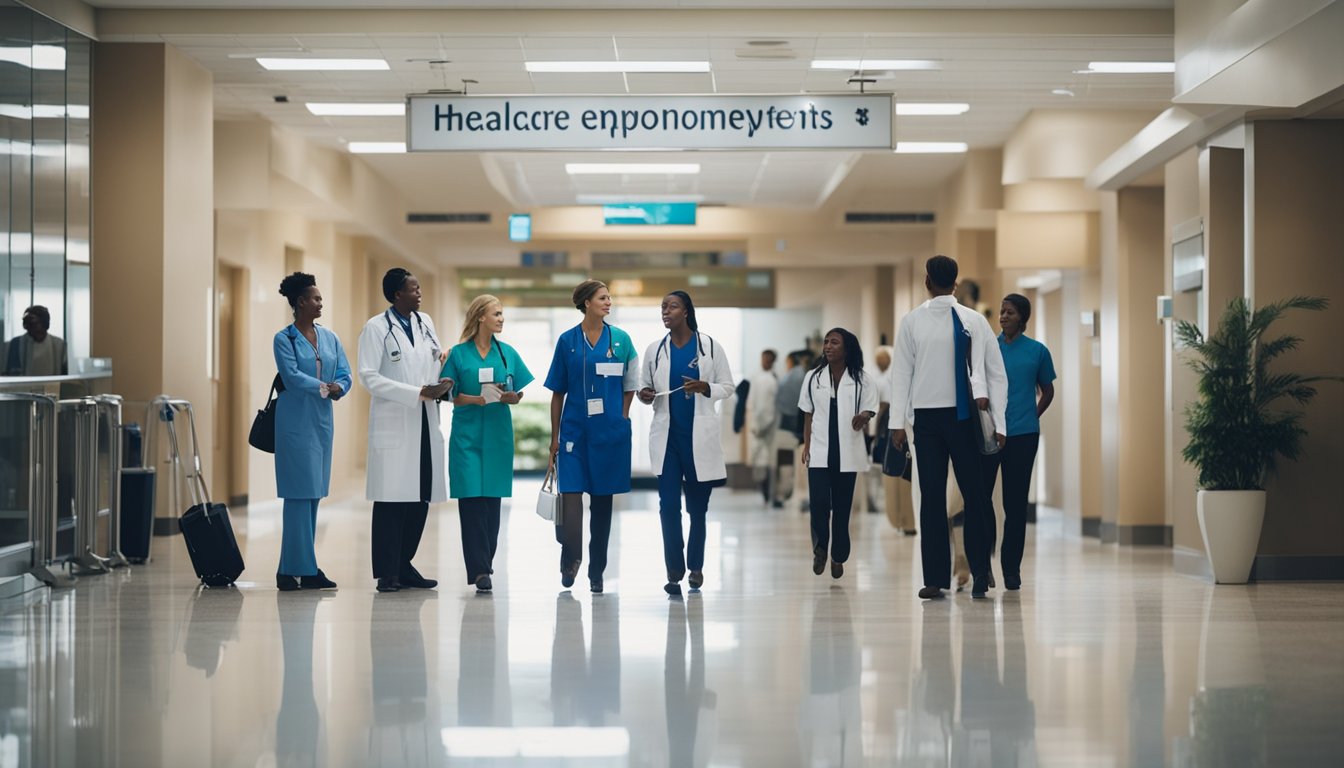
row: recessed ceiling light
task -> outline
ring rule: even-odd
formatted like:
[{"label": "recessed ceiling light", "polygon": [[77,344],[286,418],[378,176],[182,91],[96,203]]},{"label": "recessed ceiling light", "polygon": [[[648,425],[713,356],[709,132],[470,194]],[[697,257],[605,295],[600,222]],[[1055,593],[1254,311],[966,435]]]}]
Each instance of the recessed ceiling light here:
[{"label": "recessed ceiling light", "polygon": [[830,59],[812,60],[811,69],[842,70],[937,70],[941,68],[938,62],[931,60],[909,59],[854,59],[850,60]]},{"label": "recessed ceiling light", "polygon": [[963,153],[969,150],[966,142],[897,142],[894,153]]},{"label": "recessed ceiling light", "polygon": [[918,116],[935,116],[958,115],[966,113],[969,109],[969,104],[965,103],[907,103],[897,102],[895,110],[897,115]]},{"label": "recessed ceiling light", "polygon": [[360,154],[385,154],[406,153],[406,144],[403,142],[383,142],[361,141],[353,141],[348,144],[348,152]]},{"label": "recessed ceiling light", "polygon": [[1075,95],[1074,91],[1066,88],[1057,88],[1050,91],[1052,95],[1067,97],[1074,97]]},{"label": "recessed ceiling light", "polygon": [[279,71],[374,71],[389,70],[389,66],[385,59],[377,58],[348,59],[340,58],[278,58],[258,57],[256,60],[259,65],[268,70]]},{"label": "recessed ceiling light", "polygon": [[564,168],[569,175],[629,175],[633,174],[666,175],[700,174],[700,164],[696,163],[567,163]]},{"label": "recessed ceiling light", "polygon": [[660,203],[685,202],[700,203],[704,201],[704,195],[698,194],[668,194],[646,195],[612,194],[580,194],[575,196],[577,204],[590,205],[597,205],[654,202]]},{"label": "recessed ceiling light", "polygon": [[1174,73],[1175,68],[1174,62],[1111,61],[1094,61],[1089,63],[1088,68],[1079,73],[1140,74]]},{"label": "recessed ceiling light", "polygon": [[310,102],[305,104],[310,113],[320,116],[403,116],[405,112],[405,104],[400,102],[386,103],[318,103]]},{"label": "recessed ceiling light", "polygon": [[530,61],[525,63],[527,71],[537,73],[696,73],[710,72],[710,63],[706,61]]}]

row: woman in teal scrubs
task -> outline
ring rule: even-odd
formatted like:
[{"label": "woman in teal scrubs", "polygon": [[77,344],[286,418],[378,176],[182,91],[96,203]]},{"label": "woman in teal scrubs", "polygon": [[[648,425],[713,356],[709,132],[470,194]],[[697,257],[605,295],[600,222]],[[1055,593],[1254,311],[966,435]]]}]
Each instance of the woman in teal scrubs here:
[{"label": "woman in teal scrubs", "polygon": [[562,496],[562,523],[556,529],[557,539],[562,545],[561,562],[562,586],[572,587],[582,560],[582,494],[589,493],[591,514],[588,576],[592,593],[601,593],[611,524],[613,495],[630,491],[632,446],[629,408],[638,384],[638,355],[627,333],[606,323],[613,302],[605,283],[590,279],[577,286],[572,297],[575,306],[584,316],[580,324],[560,335],[545,385],[552,392],[551,413],[552,437],[550,451],[557,478],[557,489]]},{"label": "woman in teal scrubs", "polygon": [[293,309],[294,322],[274,335],[273,352],[283,389],[276,405],[275,438],[275,463],[277,494],[284,500],[281,554],[276,576],[278,590],[329,589],[338,586],[318,568],[315,555],[315,528],[319,500],[329,494],[334,431],[332,402],[346,395],[353,383],[346,356],[337,335],[315,323],[322,314],[322,297],[313,275],[296,271],[281,282],[280,291]]},{"label": "woman in teal scrubs", "polygon": [[535,379],[515,350],[497,339],[505,323],[502,303],[492,295],[478,296],[469,306],[459,344],[451,348],[440,376],[456,381],[449,453],[450,497],[458,500],[463,552],[468,584],[475,584],[478,592],[492,591],[493,558],[496,552],[500,522],[501,499],[512,495],[514,442],[510,407],[521,401],[521,390]]}]

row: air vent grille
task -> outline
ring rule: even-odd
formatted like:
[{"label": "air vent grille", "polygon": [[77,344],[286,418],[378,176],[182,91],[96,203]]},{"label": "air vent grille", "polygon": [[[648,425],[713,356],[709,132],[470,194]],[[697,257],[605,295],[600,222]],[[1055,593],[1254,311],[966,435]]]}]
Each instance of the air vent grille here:
[{"label": "air vent grille", "polygon": [[926,224],[935,222],[935,214],[931,212],[845,212],[845,224],[894,223]]},{"label": "air vent grille", "polygon": [[490,223],[491,219],[491,213],[408,213],[407,222],[411,224],[467,224]]}]

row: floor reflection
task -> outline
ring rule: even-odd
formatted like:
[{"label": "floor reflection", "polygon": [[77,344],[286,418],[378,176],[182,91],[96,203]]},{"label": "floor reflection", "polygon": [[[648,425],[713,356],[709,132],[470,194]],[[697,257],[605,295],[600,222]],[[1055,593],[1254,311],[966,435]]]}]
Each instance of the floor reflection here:
[{"label": "floor reflection", "polygon": [[[693,596],[686,602],[679,598],[669,598],[664,665],[664,684],[669,763],[674,768],[708,765],[715,741],[717,694],[705,689],[705,648],[703,604],[699,596]],[[689,675],[687,668],[687,653],[688,637],[690,654]]]},{"label": "floor reflection", "polygon": [[849,598],[844,588],[834,587],[814,598],[810,633],[808,681],[808,697],[801,712],[799,733],[804,761],[810,765],[857,766],[863,762],[860,684],[861,660],[850,610]]},{"label": "floor reflection", "polygon": [[[1031,767],[1037,765],[1035,742],[1035,711],[1027,690],[1026,653],[1020,602],[1015,599],[1007,599],[1001,602],[1002,617],[996,629],[992,623],[966,628],[962,640],[961,721],[954,740],[954,765],[975,766]],[[1002,678],[999,671],[1000,651],[1003,657]],[[999,643],[997,629],[1002,632],[1003,642]]]},{"label": "floor reflection", "polygon": [[437,727],[429,722],[429,674],[426,663],[423,608],[426,603],[434,603],[438,593],[427,590],[408,590],[394,595],[377,595],[373,597],[369,626],[373,720],[369,741],[369,764],[395,766],[440,764],[444,757]]},{"label": "floor reflection", "polygon": [[317,592],[298,592],[292,595],[283,595],[277,602],[277,611],[280,622],[283,659],[283,670],[281,700],[276,720],[275,755],[277,765],[283,768],[325,765],[325,746],[319,737],[322,723],[314,690],[314,632],[316,616],[322,597]]},{"label": "floor reflection", "polygon": [[513,724],[510,689],[507,626],[508,615],[502,599],[498,600],[492,595],[479,595],[465,599],[459,633],[458,715],[457,720],[459,726],[486,726],[505,727]]}]

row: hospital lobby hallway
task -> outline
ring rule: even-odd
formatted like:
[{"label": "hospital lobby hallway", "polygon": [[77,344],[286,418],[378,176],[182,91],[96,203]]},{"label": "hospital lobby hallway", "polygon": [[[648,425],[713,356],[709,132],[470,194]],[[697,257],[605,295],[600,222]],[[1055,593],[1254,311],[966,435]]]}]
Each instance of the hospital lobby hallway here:
[{"label": "hospital lobby hallway", "polygon": [[248,568],[237,588],[198,590],[181,537],[155,539],[152,562],[6,602],[0,620],[0,764],[7,766],[565,765],[580,766],[1270,766],[1330,764],[1344,749],[1338,717],[1344,697],[1344,587],[1338,584],[1217,586],[1173,572],[1170,549],[1109,546],[1065,532],[1065,516],[1049,509],[1029,531],[1023,589],[974,602],[966,591],[939,602],[920,602],[919,539],[903,537],[879,514],[855,515],[854,552],[841,579],[813,575],[806,515],[763,508],[755,493],[716,491],[710,507],[705,587],[680,599],[665,596],[656,495],[640,491],[618,499],[604,594],[590,594],[582,574],[573,591],[561,589],[554,532],[531,511],[539,481],[520,479],[504,518],[492,595],[478,595],[465,582],[455,504],[434,505],[417,564],[440,588],[377,595],[370,573],[369,503],[329,500],[319,511],[318,560],[339,591],[277,593],[273,579],[281,538],[279,504],[258,504],[232,512]]}]

